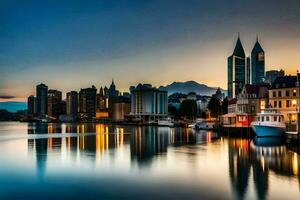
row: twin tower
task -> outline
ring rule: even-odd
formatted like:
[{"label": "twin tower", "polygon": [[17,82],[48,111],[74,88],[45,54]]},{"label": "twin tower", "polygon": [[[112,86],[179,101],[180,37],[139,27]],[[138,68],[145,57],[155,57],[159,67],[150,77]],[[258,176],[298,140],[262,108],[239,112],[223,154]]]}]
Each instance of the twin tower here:
[{"label": "twin tower", "polygon": [[238,38],[232,55],[228,57],[228,98],[234,98],[240,92],[245,84],[259,84],[263,82],[265,77],[265,54],[257,38],[254,46],[251,52],[251,58],[245,56],[245,52],[239,37]]}]

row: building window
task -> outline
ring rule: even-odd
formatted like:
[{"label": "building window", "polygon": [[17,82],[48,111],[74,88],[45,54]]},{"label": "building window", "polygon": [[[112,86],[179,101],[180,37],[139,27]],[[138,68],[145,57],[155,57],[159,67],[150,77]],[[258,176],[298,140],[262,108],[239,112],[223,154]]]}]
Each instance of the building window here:
[{"label": "building window", "polygon": [[273,97],[276,97],[276,91],[273,91]]},{"label": "building window", "polygon": [[277,116],[274,116],[274,122],[278,121],[277,120]]},{"label": "building window", "polygon": [[294,108],[297,104],[297,101],[295,100],[296,99],[292,100],[292,105]]},{"label": "building window", "polygon": [[270,120],[268,115],[266,118],[266,121],[269,121]]},{"label": "building window", "polygon": [[274,108],[278,107],[277,106],[277,101],[274,101]]},{"label": "building window", "polygon": [[296,96],[296,89],[294,89],[293,92],[293,96]]},{"label": "building window", "polygon": [[286,107],[289,108],[290,106],[290,100],[286,100]]},{"label": "building window", "polygon": [[281,108],[282,106],[282,102],[280,101],[278,101],[278,107]]},{"label": "building window", "polygon": [[264,122],[264,116],[262,116],[261,119],[262,122]]},{"label": "building window", "polygon": [[260,109],[263,110],[265,109],[266,103],[263,99],[261,102]]},{"label": "building window", "polygon": [[286,97],[289,97],[290,95],[290,91],[288,90],[286,90]]},{"label": "building window", "polygon": [[282,97],[282,95],[281,91],[278,91],[278,97]]}]

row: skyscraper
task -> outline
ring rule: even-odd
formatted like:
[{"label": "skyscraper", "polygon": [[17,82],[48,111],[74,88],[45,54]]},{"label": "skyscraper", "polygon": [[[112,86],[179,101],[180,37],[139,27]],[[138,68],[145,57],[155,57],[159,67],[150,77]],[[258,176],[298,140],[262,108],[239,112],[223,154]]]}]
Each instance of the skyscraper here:
[{"label": "skyscraper", "polygon": [[246,73],[245,68],[246,62],[245,53],[241,42],[239,37],[238,37],[233,54],[229,57],[228,58],[228,97],[231,98],[235,97],[242,88],[246,81]]},{"label": "skyscraper", "polygon": [[78,93],[75,91],[70,91],[72,92],[68,92],[67,95],[66,105],[67,109],[66,110],[68,115],[71,115],[76,116],[78,111]]},{"label": "skyscraper", "polygon": [[119,95],[119,91],[115,89],[117,88],[116,87],[113,80],[112,81],[112,82],[108,90],[108,109],[109,117],[113,118],[113,110],[114,106],[113,106],[114,104],[117,100]]},{"label": "skyscraper", "polygon": [[246,79],[245,83],[248,84],[252,83],[251,82],[251,65],[250,58],[249,55],[246,59]]},{"label": "skyscraper", "polygon": [[32,95],[28,97],[27,103],[28,107],[28,111],[27,112],[28,116],[32,116],[31,117],[35,115],[36,113],[36,98]]},{"label": "skyscraper", "polygon": [[57,119],[61,113],[60,105],[62,101],[62,92],[57,90],[50,89],[49,91],[48,89],[48,116],[52,117]]},{"label": "skyscraper", "polygon": [[79,93],[79,113],[82,118],[90,118],[95,117],[97,104],[97,90],[95,86],[93,86],[90,88],[81,89]]},{"label": "skyscraper", "polygon": [[48,99],[48,87],[44,84],[42,83],[36,86],[36,93],[37,113],[39,117],[45,117],[47,115]]},{"label": "skyscraper", "polygon": [[265,73],[265,55],[264,51],[261,46],[259,42],[258,41],[258,37],[257,40],[252,50],[251,55],[251,84],[258,84],[263,82],[264,81]]}]

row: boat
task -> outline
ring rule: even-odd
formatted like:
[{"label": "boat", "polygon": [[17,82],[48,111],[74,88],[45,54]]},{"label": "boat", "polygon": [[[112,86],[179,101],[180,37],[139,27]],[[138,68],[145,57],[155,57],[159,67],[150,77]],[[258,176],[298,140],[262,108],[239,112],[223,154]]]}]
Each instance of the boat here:
[{"label": "boat", "polygon": [[286,126],[284,122],[284,118],[283,115],[275,110],[270,110],[266,109],[266,110],[260,113],[258,113],[254,121],[250,125],[257,137],[283,137],[286,129]]}]

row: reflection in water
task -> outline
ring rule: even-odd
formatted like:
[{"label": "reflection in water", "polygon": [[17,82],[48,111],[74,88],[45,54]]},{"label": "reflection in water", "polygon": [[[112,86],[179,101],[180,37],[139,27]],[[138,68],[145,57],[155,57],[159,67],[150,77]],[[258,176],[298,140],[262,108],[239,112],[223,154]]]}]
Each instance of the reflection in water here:
[{"label": "reflection in water", "polygon": [[[74,154],[76,159],[82,157],[88,157],[93,163],[97,163],[105,153],[109,152],[109,157],[114,158],[118,152],[124,152],[123,149],[128,149],[129,161],[138,165],[150,167],[155,162],[160,159],[167,159],[167,155],[170,151],[169,147],[176,148],[180,148],[185,145],[209,144],[219,140],[216,133],[210,132],[204,132],[196,133],[190,129],[177,129],[162,127],[140,126],[142,127],[128,126],[109,126],[101,124],[86,123],[82,124],[40,124],[28,124],[28,134],[52,134],[57,133],[66,134],[66,137],[51,137],[44,139],[28,139],[27,144],[29,153],[35,152],[38,177],[42,179],[45,177],[47,162],[47,154],[51,153],[62,153],[66,150],[69,154]],[[228,145],[228,164],[230,185],[237,199],[243,199],[247,197],[247,192],[252,184],[248,181],[253,179],[254,188],[257,199],[266,199],[269,193],[270,187],[270,177],[273,173],[277,176],[281,176],[294,178],[297,177],[300,183],[299,169],[300,159],[297,153],[289,150],[280,139],[267,138],[250,140],[246,139],[228,138],[225,143],[222,138],[221,145]],[[74,137],[65,133],[78,133]],[[196,151],[196,147],[191,150]],[[200,157],[200,162],[203,162]]]},{"label": "reflection in water", "polygon": [[237,139],[233,139],[229,141],[229,168],[230,178],[232,186],[236,189],[237,195],[238,197],[243,198],[245,194],[247,189],[249,176],[250,172],[250,151],[249,140]]},{"label": "reflection in water", "polygon": [[243,199],[247,190],[251,166],[253,170],[253,178],[257,196],[258,199],[266,199],[269,187],[269,172],[272,171],[278,175],[287,176],[299,176],[299,156],[295,153],[288,151],[283,144],[282,139],[266,138],[260,138],[253,141],[245,139],[231,139],[229,142],[229,165],[230,177],[233,188],[237,195],[237,198]]}]

